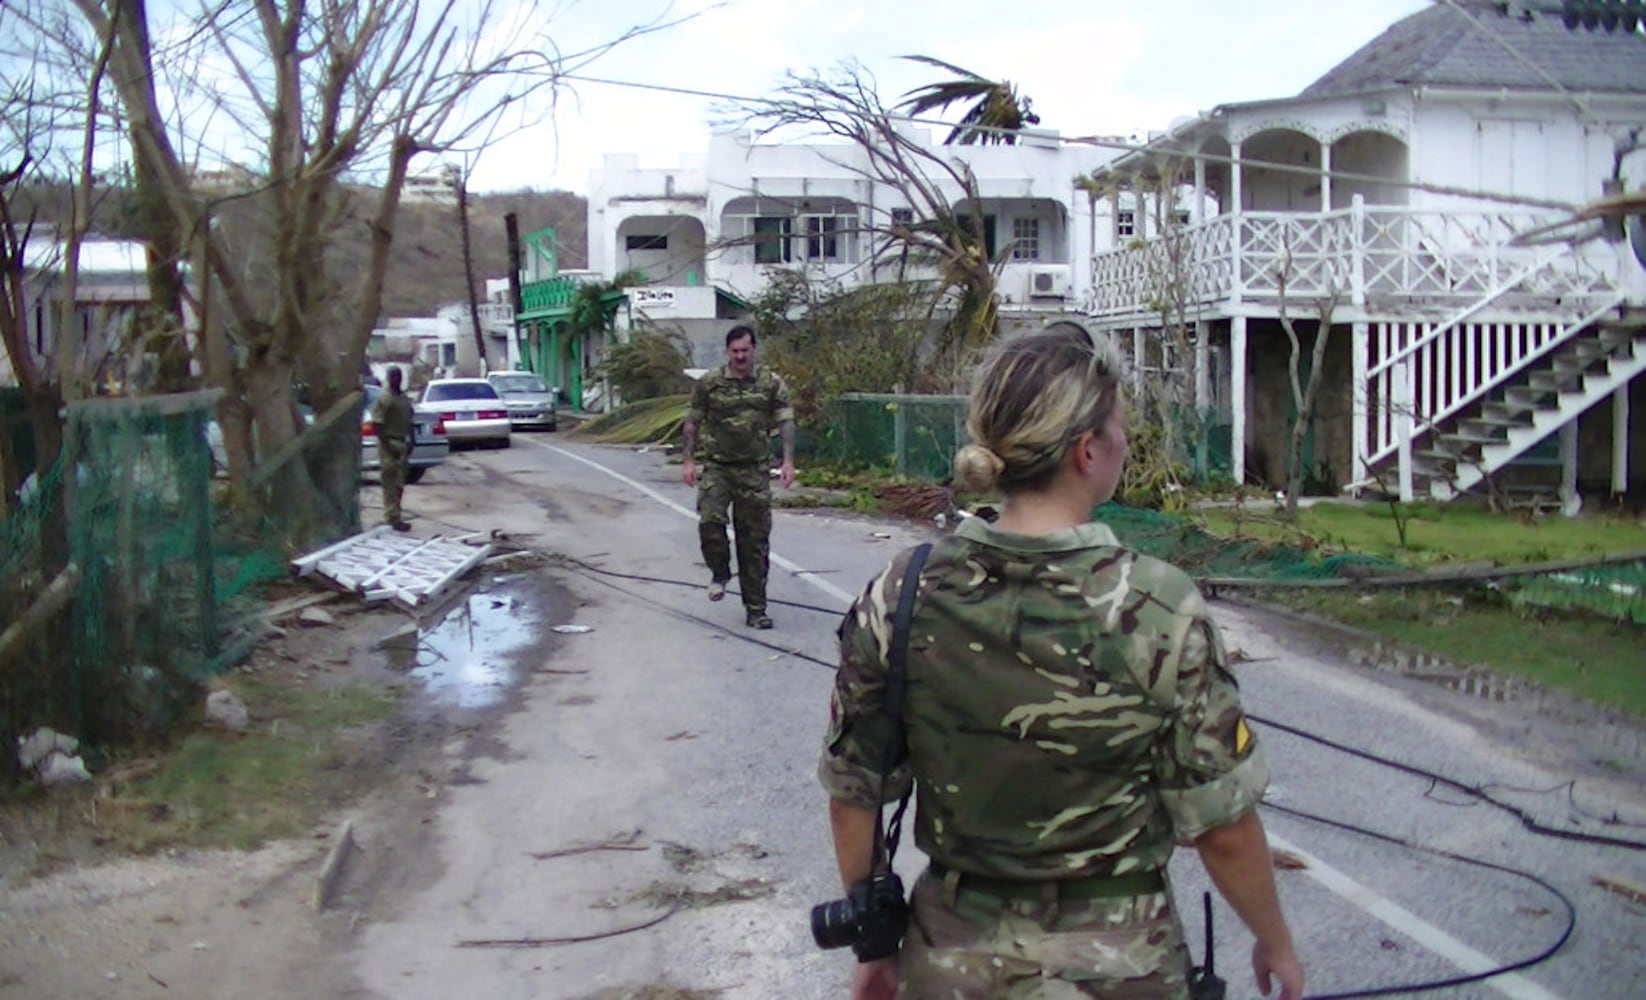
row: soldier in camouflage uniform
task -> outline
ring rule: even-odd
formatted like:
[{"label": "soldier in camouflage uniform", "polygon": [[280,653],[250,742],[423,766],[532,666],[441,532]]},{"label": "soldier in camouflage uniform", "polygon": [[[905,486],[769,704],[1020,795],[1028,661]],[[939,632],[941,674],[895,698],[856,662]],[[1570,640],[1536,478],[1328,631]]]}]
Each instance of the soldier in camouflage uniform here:
[{"label": "soldier in camouflage uniform", "polygon": [[378,442],[379,462],[379,475],[383,496],[385,522],[398,531],[410,531],[410,525],[403,519],[402,498],[412,444],[414,417],[413,403],[402,392],[402,373],[399,367],[390,367],[387,373],[387,388],[373,404],[371,416]]},{"label": "soldier in camouflage uniform", "polygon": [[684,424],[683,482],[698,487],[699,540],[703,557],[711,575],[708,597],[720,601],[731,576],[731,550],[727,539],[728,509],[736,541],[737,571],[748,626],[763,629],[772,628],[766,601],[771,519],[770,438],[774,427],[779,430],[783,451],[780,479],[786,489],[793,483],[794,416],[787,387],[779,375],[755,364],[756,337],[752,327],[736,326],[726,334],[727,364],[704,375],[694,387]]},{"label": "soldier in camouflage uniform", "polygon": [[[888,800],[915,786],[915,841],[932,862],[911,891],[912,918],[899,957],[858,965],[853,998],[1186,998],[1189,960],[1164,869],[1176,841],[1193,842],[1219,889],[1255,934],[1254,972],[1265,995],[1274,981],[1286,1000],[1302,998],[1302,975],[1279,904],[1265,837],[1254,809],[1269,779],[1263,754],[1247,725],[1216,627],[1191,580],[1171,565],[1126,549],[1088,512],[1113,494],[1127,450],[1113,358],[1079,333],[1034,335],[1006,345],[973,391],[969,429],[974,442],[956,457],[957,478],[975,490],[999,488],[1006,498],[997,524],[971,519],[935,546],[920,574],[909,637],[902,760],[887,777]],[[905,552],[869,585],[840,625],[840,665],[818,774],[828,792],[838,865],[847,887],[868,876],[885,748],[897,729],[882,709],[893,616],[909,555]]]}]

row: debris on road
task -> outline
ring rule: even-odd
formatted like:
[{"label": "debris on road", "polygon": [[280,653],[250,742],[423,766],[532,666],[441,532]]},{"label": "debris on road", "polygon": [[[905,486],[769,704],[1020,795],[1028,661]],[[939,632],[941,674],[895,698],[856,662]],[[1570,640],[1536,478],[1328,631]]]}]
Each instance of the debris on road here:
[{"label": "debris on road", "polygon": [[18,738],[18,761],[22,771],[34,774],[43,786],[85,782],[91,777],[78,753],[79,742],[76,738],[42,726],[26,738]]},{"label": "debris on road", "polygon": [[430,604],[445,593],[458,579],[493,554],[492,544],[474,545],[437,536],[425,539],[393,533],[389,526],[383,525],[295,559],[290,566],[297,577],[314,575],[369,602],[389,599],[408,611]]},{"label": "debris on road", "polygon": [[211,692],[207,697],[205,711],[205,721],[209,724],[216,725],[235,732],[243,732],[249,727],[249,712],[244,703],[232,692],[226,689],[220,689]]},{"label": "debris on road", "polygon": [[531,852],[529,856],[537,860],[546,860],[586,853],[602,851],[630,851],[643,852],[650,849],[650,845],[640,841],[642,831],[637,828],[620,834],[616,834],[604,841],[592,843],[579,843],[564,848],[543,852]]},{"label": "debris on road", "polygon": [[593,627],[584,625],[575,625],[565,624],[551,627],[550,631],[561,634],[582,634],[594,631]]},{"label": "debris on road", "polygon": [[352,821],[345,821],[342,825],[339,834],[327,856],[316,882],[311,900],[311,904],[316,911],[324,911],[328,905],[348,856],[355,847]]},{"label": "debris on road", "polygon": [[1634,903],[1646,905],[1646,885],[1619,877],[1602,875],[1593,877],[1593,883],[1608,891],[1624,897]]}]

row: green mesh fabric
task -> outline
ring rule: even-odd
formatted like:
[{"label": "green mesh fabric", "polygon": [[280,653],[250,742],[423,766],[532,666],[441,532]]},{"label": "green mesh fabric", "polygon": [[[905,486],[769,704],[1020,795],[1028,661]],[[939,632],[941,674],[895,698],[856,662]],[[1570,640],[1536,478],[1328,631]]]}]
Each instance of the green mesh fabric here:
[{"label": "green mesh fabric", "polygon": [[200,393],[144,399],[94,400],[69,405],[63,454],[48,475],[27,485],[20,506],[0,524],[0,621],[9,623],[29,609],[65,565],[73,564],[81,578],[66,609],[0,657],[0,738],[10,739],[39,725],[50,725],[94,745],[125,742],[164,726],[176,712],[189,685],[225,666],[234,622],[251,608],[256,584],[285,573],[285,553],[263,547],[278,533],[229,532],[225,514],[215,503],[212,463],[206,432],[212,416],[211,395]]},{"label": "green mesh fabric", "polygon": [[[965,428],[967,397],[960,395],[923,395],[844,393],[829,402],[827,446],[817,452],[846,464],[888,469],[904,476],[940,481],[950,478],[954,453],[968,440]],[[1225,423],[1195,421],[1186,411],[1176,414],[1182,464],[1198,478],[1231,473],[1231,426]]]},{"label": "green mesh fabric", "polygon": [[1646,560],[1622,564],[1573,570],[1517,579],[1506,584],[1503,589],[1513,601],[1537,606],[1586,610],[1620,622],[1625,620],[1646,626]]},{"label": "green mesh fabric", "polygon": [[1094,510],[1094,517],[1110,526],[1126,546],[1171,562],[1197,578],[1228,578],[1284,584],[1289,581],[1325,579],[1345,575],[1352,567],[1398,571],[1400,564],[1380,557],[1345,554],[1324,557],[1292,546],[1253,540],[1229,540],[1210,535],[1186,517],[1109,502]]},{"label": "green mesh fabric", "polygon": [[849,393],[832,400],[829,406],[829,435],[834,443],[834,458],[845,463],[888,469],[899,475],[941,481],[951,477],[954,454],[967,439],[965,429],[966,397]]}]

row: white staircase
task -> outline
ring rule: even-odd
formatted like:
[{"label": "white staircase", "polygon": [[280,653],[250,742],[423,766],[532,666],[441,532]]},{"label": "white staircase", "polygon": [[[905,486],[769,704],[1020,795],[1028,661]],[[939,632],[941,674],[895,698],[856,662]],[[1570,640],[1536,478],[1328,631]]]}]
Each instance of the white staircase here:
[{"label": "white staircase", "polygon": [[1646,370],[1646,317],[1596,322],[1563,340],[1457,414],[1430,428],[1413,450],[1412,481],[1415,494],[1447,501],[1471,490],[1596,405]]}]

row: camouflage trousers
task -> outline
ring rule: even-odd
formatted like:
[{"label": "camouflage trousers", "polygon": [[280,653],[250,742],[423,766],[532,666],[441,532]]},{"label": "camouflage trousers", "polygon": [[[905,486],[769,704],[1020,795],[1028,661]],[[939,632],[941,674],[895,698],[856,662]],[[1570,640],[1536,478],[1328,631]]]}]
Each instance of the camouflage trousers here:
[{"label": "camouflage trousers", "polygon": [[402,499],[408,465],[409,449],[407,443],[390,439],[379,439],[379,450],[380,463],[379,476],[383,494],[384,516],[385,522],[390,524],[399,523],[403,519]]},{"label": "camouflage trousers", "polygon": [[727,534],[728,522],[735,535],[737,572],[743,603],[749,612],[765,612],[771,521],[771,496],[770,473],[766,463],[736,464],[703,464],[699,477],[697,505],[701,553],[713,580],[725,581],[731,578],[731,550]]},{"label": "camouflage trousers", "polygon": [[1080,900],[1006,900],[983,892],[947,890],[943,880],[928,873],[921,875],[911,894],[912,919],[899,956],[900,997],[906,1000],[1164,1000],[1188,1000],[1187,983],[1190,960],[1169,890],[1123,898]]}]

